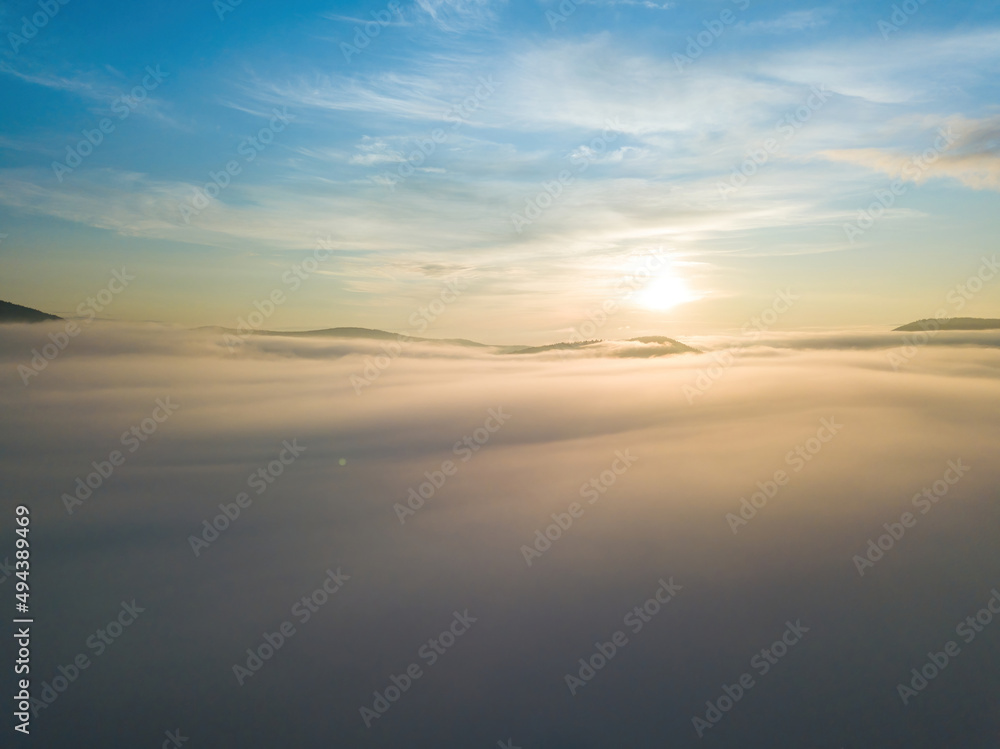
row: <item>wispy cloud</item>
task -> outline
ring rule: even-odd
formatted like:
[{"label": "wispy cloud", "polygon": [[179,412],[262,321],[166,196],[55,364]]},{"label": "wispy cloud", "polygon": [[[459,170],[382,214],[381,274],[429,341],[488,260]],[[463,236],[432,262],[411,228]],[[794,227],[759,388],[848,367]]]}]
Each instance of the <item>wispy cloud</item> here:
[{"label": "wispy cloud", "polygon": [[766,52],[749,64],[752,71],[782,80],[813,83],[822,82],[836,92],[878,104],[899,105],[948,106],[959,93],[993,82],[995,65],[1000,61],[1000,28],[986,28],[974,31],[945,32],[938,34],[913,34],[893,40],[891,51],[878,33],[865,37],[828,41],[805,48],[779,49]]},{"label": "wispy cloud", "polygon": [[793,11],[773,19],[757,21],[740,25],[746,32],[759,33],[778,34],[801,31],[818,28],[827,24],[833,9],[826,8],[815,8],[817,9]]},{"label": "wispy cloud", "polygon": [[505,0],[416,0],[416,7],[422,16],[443,30],[449,32],[461,32],[489,28],[496,23],[498,16],[498,9],[505,4]]},{"label": "wispy cloud", "polygon": [[109,107],[119,100],[127,102],[129,113],[147,117],[158,121],[169,128],[187,130],[191,126],[179,120],[172,112],[173,108],[168,101],[144,89],[142,99],[130,99],[130,92],[140,85],[147,71],[141,68],[132,79],[119,71],[109,67],[104,72],[85,70],[68,73],[56,73],[40,68],[35,64],[27,64],[31,71],[16,68],[7,62],[0,61],[0,74],[7,75],[26,83],[70,94],[86,101],[89,112],[93,114],[106,114]]},{"label": "wispy cloud", "polygon": [[366,18],[362,18],[332,13],[325,13],[320,16],[330,21],[358,24],[366,24],[371,23],[374,19],[381,26],[408,26],[412,24],[403,18],[401,14],[397,13],[390,16],[390,20],[386,20],[379,18],[375,18],[375,12],[372,17]]},{"label": "wispy cloud", "polygon": [[653,0],[579,0],[579,4],[585,4],[605,7],[626,6],[631,6],[644,8],[654,10],[667,10],[676,7],[677,3],[668,1],[656,2]]},{"label": "wispy cloud", "polygon": [[390,163],[404,162],[406,158],[402,152],[392,148],[386,140],[364,136],[363,140],[355,147],[361,152],[350,156],[349,163],[368,166]]},{"label": "wispy cloud", "polygon": [[[901,177],[919,184],[933,178],[952,178],[973,189],[1000,190],[1000,116],[977,120],[969,120],[962,118],[950,118],[941,126],[950,141],[943,149],[932,149],[914,154],[887,149],[865,148],[827,151],[822,154],[832,160],[854,164],[884,173],[893,178]],[[936,133],[929,133],[924,136],[928,144],[934,139]]]},{"label": "wispy cloud", "polygon": [[77,73],[70,75],[54,73],[46,70],[37,70],[29,73],[16,68],[8,62],[0,61],[0,73],[10,76],[27,83],[74,94],[87,99],[109,100],[120,93],[106,81],[92,74]]}]

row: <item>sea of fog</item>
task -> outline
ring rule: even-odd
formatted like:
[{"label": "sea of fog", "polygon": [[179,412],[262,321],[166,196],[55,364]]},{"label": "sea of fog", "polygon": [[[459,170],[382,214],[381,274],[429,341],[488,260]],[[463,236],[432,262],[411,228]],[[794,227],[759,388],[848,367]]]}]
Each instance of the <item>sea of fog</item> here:
[{"label": "sea of fog", "polygon": [[900,338],[884,335],[784,336],[734,350],[666,356],[617,355],[614,344],[592,351],[517,356],[413,342],[391,356],[376,341],[251,337],[233,350],[212,332],[94,323],[25,381],[24,369],[58,325],[7,325],[0,334],[0,597],[3,601],[5,736],[12,724],[15,505],[30,507],[32,747],[426,747],[568,749],[607,747],[995,748],[1000,734],[1000,550],[1000,460],[1000,351],[996,334],[943,334],[899,359]]}]

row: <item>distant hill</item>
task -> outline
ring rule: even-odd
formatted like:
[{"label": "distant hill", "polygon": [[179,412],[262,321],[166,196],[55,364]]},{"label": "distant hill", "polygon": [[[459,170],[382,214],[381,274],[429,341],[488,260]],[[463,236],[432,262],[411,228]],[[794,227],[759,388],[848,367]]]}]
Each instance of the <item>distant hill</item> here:
[{"label": "distant hill", "polygon": [[673,350],[677,353],[701,353],[698,349],[689,346],[673,339],[662,336],[645,336],[629,339],[630,342],[636,342],[648,344],[656,344],[667,347]]},{"label": "distant hill", "polygon": [[563,342],[545,345],[528,347],[524,346],[507,346],[502,348],[502,353],[515,354],[530,354],[541,353],[551,351],[563,351],[584,349],[604,342],[598,339],[576,342]]},{"label": "distant hill", "polygon": [[[372,340],[400,340],[408,342],[427,342],[479,347],[486,347],[488,345],[464,339],[432,339],[409,336],[376,329],[371,329],[355,327],[338,327],[333,328],[305,331],[281,331],[257,330],[251,331],[251,335],[265,336],[354,338]],[[236,329],[217,326],[204,326],[198,330],[209,330],[236,336],[244,335]]]},{"label": "distant hill", "polygon": [[647,344],[643,347],[634,347],[616,351],[613,356],[644,358],[673,354],[688,353],[700,353],[699,350],[669,338],[661,336],[646,336],[619,341],[607,341],[599,339],[577,342],[562,342],[548,345],[531,347],[505,347],[502,353],[519,354],[532,354],[553,351],[565,351],[586,349],[610,343],[632,343]]},{"label": "distant hill", "polygon": [[20,305],[0,300],[0,323],[30,323],[64,319],[63,318]]},{"label": "distant hill", "polygon": [[[572,351],[616,343],[646,344],[646,346],[620,352],[613,355],[645,357],[684,353],[699,353],[696,349],[664,336],[649,336],[630,339],[626,341],[607,341],[600,339],[576,342],[565,342],[536,346],[514,345],[491,345],[464,339],[437,339],[414,337],[381,330],[352,327],[340,327],[319,330],[286,332],[265,330],[251,331],[250,335],[261,336],[324,338],[342,338],[376,340],[396,340],[406,342],[441,344],[490,349],[499,354],[533,354],[557,351]],[[200,329],[239,337],[243,335],[235,329],[216,326],[205,326]]]},{"label": "distant hill", "polygon": [[1000,319],[968,318],[953,318],[945,320],[924,319],[899,327],[893,330],[906,332],[917,331],[924,331],[933,329],[963,331],[982,330],[995,330],[1000,329]]}]

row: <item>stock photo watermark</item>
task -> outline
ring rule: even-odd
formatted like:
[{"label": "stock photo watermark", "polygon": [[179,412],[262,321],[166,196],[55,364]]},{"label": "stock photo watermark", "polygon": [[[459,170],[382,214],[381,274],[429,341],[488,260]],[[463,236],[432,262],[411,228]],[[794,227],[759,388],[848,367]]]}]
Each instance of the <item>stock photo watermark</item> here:
[{"label": "stock photo watermark", "polygon": [[[257,674],[263,667],[298,631],[291,620],[285,620],[272,632],[263,632],[262,641],[258,646],[245,649],[247,657],[243,665],[233,664],[232,670],[239,686],[243,686],[247,680]],[[290,610],[291,616],[297,619],[300,626],[306,624],[343,586],[351,578],[338,567],[336,571],[326,569],[327,575],[319,586],[310,593],[297,600]]]},{"label": "stock photo watermark", "polygon": [[[253,504],[253,498],[246,492],[239,492],[232,503],[220,503],[218,506],[221,512],[213,518],[202,520],[202,531],[198,535],[192,534],[187,539],[196,558],[214,542]],[[298,444],[297,439],[293,439],[290,444],[286,439],[282,443],[282,448],[275,459],[260,467],[249,475],[246,482],[249,488],[253,489],[258,497],[266,492],[284,472],[285,468],[292,465],[307,448]]]},{"label": "stock photo watermark", "polygon": [[9,557],[5,557],[2,563],[0,561],[0,584],[2,584],[15,573],[15,565],[11,563]]},{"label": "stock photo watermark", "polygon": [[225,20],[225,16],[229,13],[235,11],[238,6],[242,4],[243,0],[213,0],[212,6],[220,22]]},{"label": "stock photo watermark", "polygon": [[[949,640],[939,652],[928,651],[926,663],[911,669],[912,676],[907,683],[897,683],[897,693],[904,706],[908,706],[910,700],[926,689],[932,681],[940,675],[962,651],[961,646],[954,640]],[[993,622],[995,615],[1000,614],[1000,591],[993,587],[990,597],[980,609],[957,624],[954,631],[966,645],[970,644]]]},{"label": "stock photo watermark", "polygon": [[[577,660],[580,665],[575,675],[568,673],[563,677],[571,695],[575,697],[579,689],[587,685],[630,641],[628,636],[624,630],[616,630],[607,641],[594,643],[594,652],[590,656]],[[623,623],[635,636],[684,588],[670,577],[669,580],[659,579],[659,585],[650,598],[630,610],[623,618]]]},{"label": "stock photo watermark", "polygon": [[405,505],[398,502],[394,504],[393,509],[401,525],[405,524],[406,519],[413,516],[444,486],[448,479],[459,472],[460,465],[470,460],[474,454],[487,444],[494,433],[498,432],[507,421],[511,418],[511,414],[505,413],[502,407],[487,410],[487,417],[481,426],[455,443],[451,452],[462,460],[460,464],[450,459],[441,462],[439,469],[423,473],[426,480],[408,490]]},{"label": "stock photo watermark", "polygon": [[904,345],[888,352],[886,357],[895,372],[918,356],[920,346],[925,345],[946,325],[977,295],[995,278],[1000,270],[1000,263],[995,255],[991,258],[983,257],[980,267],[977,272],[971,275],[962,283],[956,284],[947,294],[945,299],[954,309],[939,308],[935,313],[935,318],[922,320],[917,323],[920,330],[909,332],[904,336]]},{"label": "stock photo watermark", "polygon": [[[91,465],[95,470],[84,477],[77,477],[73,494],[63,493],[61,497],[67,514],[72,515],[77,507],[81,506],[110,479],[117,468],[125,464],[128,455],[120,450],[112,450],[108,455],[106,460],[92,461]],[[172,401],[168,395],[165,399],[158,398],[150,415],[121,434],[120,441],[123,447],[127,447],[129,454],[135,453],[159,428],[165,422],[181,407]]]},{"label": "stock photo watermark", "polygon": [[92,657],[86,652],[81,652],[69,661],[69,665],[60,665],[57,669],[57,674],[49,681],[43,682],[37,697],[30,697],[32,716],[38,718],[40,711],[49,707],[68,689],[69,684],[76,682],[81,676],[83,671],[93,665],[93,660],[106,652],[138,618],[146,609],[138,606],[134,598],[131,602],[121,601],[120,610],[115,617],[104,626],[88,637],[85,643],[87,648],[93,652]]},{"label": "stock photo watermark", "polygon": [[178,749],[185,743],[190,740],[190,737],[186,737],[181,734],[181,729],[177,727],[174,731],[166,730],[163,735],[167,738],[161,743],[161,749]]},{"label": "stock photo watermark", "polygon": [[569,155],[573,165],[573,169],[563,169],[551,180],[542,182],[538,194],[525,199],[524,207],[521,212],[513,212],[510,217],[514,230],[520,234],[563,196],[567,188],[576,183],[578,177],[592,165],[598,163],[607,150],[609,145],[615,141],[622,129],[619,121],[609,119],[602,134],[591,139],[588,143],[581,144]]},{"label": "stock photo watermark", "polygon": [[[833,94],[824,84],[811,87],[810,95],[806,99],[805,103],[792,112],[779,119],[774,128],[776,135],[768,137],[755,148],[750,149],[742,162],[731,170],[731,176],[727,181],[716,183],[722,199],[728,199],[729,195],[744,187],[759,170],[770,161],[771,157],[780,150],[782,146],[793,138],[798,132],[827,101]],[[775,136],[782,136],[781,141]]]},{"label": "stock photo watermark", "polygon": [[[884,523],[882,528],[887,532],[875,538],[869,538],[863,554],[854,554],[852,560],[861,578],[878,562],[902,540],[907,531],[915,527],[919,519],[914,513],[907,511],[902,513],[896,521]],[[959,459],[948,461],[947,468],[940,478],[914,495],[911,500],[913,507],[919,510],[920,515],[926,515],[938,502],[949,494],[952,487],[959,483],[972,468]]]},{"label": "stock photo watermark", "polygon": [[268,126],[263,127],[254,135],[244,138],[236,148],[237,155],[241,156],[243,160],[231,159],[217,171],[208,171],[209,180],[200,187],[195,188],[187,203],[179,204],[178,209],[185,223],[189,224],[192,218],[197,216],[232,183],[233,178],[241,174],[245,166],[251,163],[270,145],[275,142],[276,135],[282,132],[297,117],[288,113],[286,106],[281,109],[273,108]]},{"label": "stock photo watermark", "polygon": [[[434,155],[438,148],[448,140],[449,134],[444,128],[435,128],[425,137],[417,138],[415,142],[416,147],[407,154],[395,153],[384,157],[398,162],[395,173],[385,172],[370,179],[377,184],[389,188],[390,192],[394,192],[396,187],[415,174]],[[480,76],[476,86],[469,95],[453,105],[443,116],[444,120],[451,123],[451,131],[455,132],[463,125],[468,124],[472,115],[483,107],[495,92],[497,85],[492,76]]]},{"label": "stock photo watermark", "polygon": [[[51,165],[58,182],[62,183],[66,175],[70,174],[101,145],[105,142],[106,137],[115,132],[117,125],[110,117],[103,117],[93,128],[81,131],[82,139],[73,146],[67,146],[65,159],[61,162],[53,161]],[[154,67],[146,66],[147,73],[142,79],[141,84],[133,87],[129,93],[121,95],[112,102],[111,113],[117,115],[119,122],[126,120],[169,75],[160,70],[160,64]]]},{"label": "stock photo watermark", "polygon": [[583,342],[589,340],[607,323],[610,317],[621,309],[621,303],[629,298],[655,276],[654,272],[666,266],[668,259],[661,249],[643,257],[643,263],[635,272],[621,277],[615,284],[615,294],[587,312],[587,320],[571,328],[570,342]]},{"label": "stock photo watermark", "polygon": [[919,155],[911,157],[900,170],[901,176],[895,179],[885,188],[875,190],[873,194],[875,198],[867,207],[858,210],[855,222],[843,224],[843,229],[848,240],[853,245],[884,216],[886,212],[894,206],[898,197],[905,195],[910,190],[941,156],[950,147],[956,142],[956,136],[949,130],[941,128],[934,144]]},{"label": "stock photo watermark", "polygon": [[[414,683],[424,675],[424,671],[419,661],[411,662],[399,675],[393,674],[388,678],[389,684],[381,691],[374,691],[371,707],[363,706],[359,708],[359,713],[367,728],[371,727],[374,721],[380,718],[412,687]],[[451,622],[440,634],[427,640],[418,650],[417,657],[426,663],[426,668],[432,667],[447,651],[451,649],[478,619],[469,615],[468,608],[461,612],[455,611]]]},{"label": "stock photo watermark", "polygon": [[786,314],[800,297],[793,293],[791,289],[777,292],[770,306],[761,311],[759,315],[753,317],[741,328],[741,336],[746,339],[744,343],[708,354],[716,363],[699,370],[693,384],[682,385],[682,392],[690,406],[696,399],[705,395],[736,361],[736,353],[755,342],[779,320],[782,315]]},{"label": "stock photo watermark", "polygon": [[[357,396],[367,387],[371,386],[381,375],[403,352],[406,347],[412,342],[408,334],[399,334],[395,341],[379,344],[383,354],[375,356],[365,356],[364,361],[365,366],[360,375],[356,373],[349,376],[349,381]],[[445,280],[445,286],[439,293],[437,297],[428,304],[419,308],[409,316],[408,322],[412,327],[410,333],[417,334],[423,332],[441,316],[461,295],[468,287],[467,280],[460,276]]]},{"label": "stock photo watermark", "polygon": [[[702,24],[705,28],[695,35],[686,37],[688,44],[684,50],[685,54],[675,53],[672,58],[678,71],[682,72],[699,58],[724,33],[726,29],[736,23],[737,17],[733,11],[727,8],[720,12],[716,18],[704,20]],[[740,12],[748,9],[750,5],[750,0],[732,0]]]},{"label": "stock photo watermark", "polygon": [[372,21],[366,21],[363,26],[354,26],[353,45],[345,42],[340,42],[339,47],[347,63],[350,64],[352,57],[359,54],[369,46],[374,39],[378,37],[383,29],[393,23],[393,19],[402,17],[400,4],[394,0],[387,4],[385,9],[377,11],[371,10]]},{"label": "stock photo watermark", "polygon": [[[231,353],[234,351],[256,332],[262,330],[264,324],[287,299],[286,293],[281,287],[272,289],[264,299],[255,300],[252,304],[254,310],[245,316],[238,317],[236,321],[235,335],[227,332],[223,336],[223,341]],[[305,280],[309,279],[331,255],[332,239],[328,238],[317,238],[317,247],[312,254],[300,263],[296,263],[283,273],[281,279],[284,284],[289,287],[288,292],[296,292]]]},{"label": "stock photo watermark", "polygon": [[910,19],[928,0],[904,0],[904,2],[892,5],[892,12],[888,20],[880,19],[877,25],[883,39],[888,40],[891,34],[899,32],[903,26],[907,24]]},{"label": "stock photo watermark", "polygon": [[82,325],[88,325],[93,322],[99,312],[104,311],[135,277],[127,273],[124,266],[121,271],[115,270],[111,271],[111,280],[92,297],[88,297],[76,307],[76,314],[83,318],[78,322],[74,320],[66,321],[62,332],[54,332],[47,334],[51,342],[42,346],[40,350],[36,347],[31,350],[32,357],[28,365],[18,365],[18,372],[25,386],[29,385],[32,377],[36,377],[67,348],[72,338],[80,334]]},{"label": "stock photo watermark", "polygon": [[[733,684],[722,684],[722,694],[714,700],[706,701],[706,710],[703,716],[692,716],[692,722],[698,738],[703,738],[706,731],[716,726],[757,683],[752,672],[744,672]],[[755,670],[759,679],[766,676],[771,670],[803,638],[804,634],[809,632],[809,628],[802,625],[799,619],[794,624],[790,621],[786,622],[786,628],[776,641],[768,647],[762,649],[750,659],[750,667]]]},{"label": "stock photo watermark", "polygon": [[17,54],[20,48],[36,37],[60,11],[62,6],[68,5],[71,0],[39,0],[38,5],[39,10],[33,13],[30,17],[26,16],[21,17],[22,25],[19,34],[12,32],[8,32],[8,38],[12,51]]},{"label": "stock photo watermark", "polygon": [[[791,475],[783,469],[778,469],[769,480],[755,482],[758,490],[751,494],[749,500],[745,497],[741,497],[738,513],[727,513],[725,518],[734,535],[751,521],[791,480]],[[834,417],[821,419],[821,425],[815,435],[786,454],[785,461],[795,474],[800,473],[845,426],[836,422]]]},{"label": "stock photo watermark", "polygon": [[[535,531],[532,545],[523,545],[519,548],[527,567],[531,567],[535,559],[541,558],[586,512],[586,508],[578,502],[572,502],[564,513],[552,513],[550,517],[555,522]],[[599,475],[582,484],[579,492],[581,497],[587,499],[590,506],[596,504],[600,499],[637,460],[637,456],[631,454],[631,448],[624,451],[615,451],[615,458],[607,469],[601,471]]]}]

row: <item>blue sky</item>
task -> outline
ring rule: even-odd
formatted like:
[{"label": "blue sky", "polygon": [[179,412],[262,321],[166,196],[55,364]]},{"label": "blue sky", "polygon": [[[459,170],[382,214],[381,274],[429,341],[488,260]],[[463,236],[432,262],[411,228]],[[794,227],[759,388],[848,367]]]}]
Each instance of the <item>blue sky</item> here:
[{"label": "blue sky", "polygon": [[[801,299],[780,324],[789,328],[883,326],[932,315],[949,291],[995,252],[1000,164],[1000,15],[996,3],[837,3],[818,5],[753,2],[544,2],[242,3],[183,2],[161,7],[54,1],[51,6],[11,2],[0,8],[0,236],[1,298],[66,314],[124,264],[138,279],[105,313],[111,318],[231,326],[276,288],[289,292],[266,327],[292,329],[353,325],[411,332],[411,314],[439,296],[448,278],[461,277],[466,288],[423,334],[533,343],[563,337],[609,298],[618,302],[600,337],[648,334],[685,335],[737,330],[781,289],[793,288]],[[646,291],[621,300],[614,289],[652,255],[668,258]],[[320,241],[333,252],[294,291],[281,279],[290,267],[311,256]],[[963,313],[1000,317],[993,288],[972,300]],[[102,141],[70,171],[64,167],[87,132]],[[870,226],[851,231],[879,194],[893,196]],[[21,27],[35,13],[47,21],[30,40]],[[214,174],[226,187],[199,199]],[[531,219],[529,204],[548,203]]]}]

